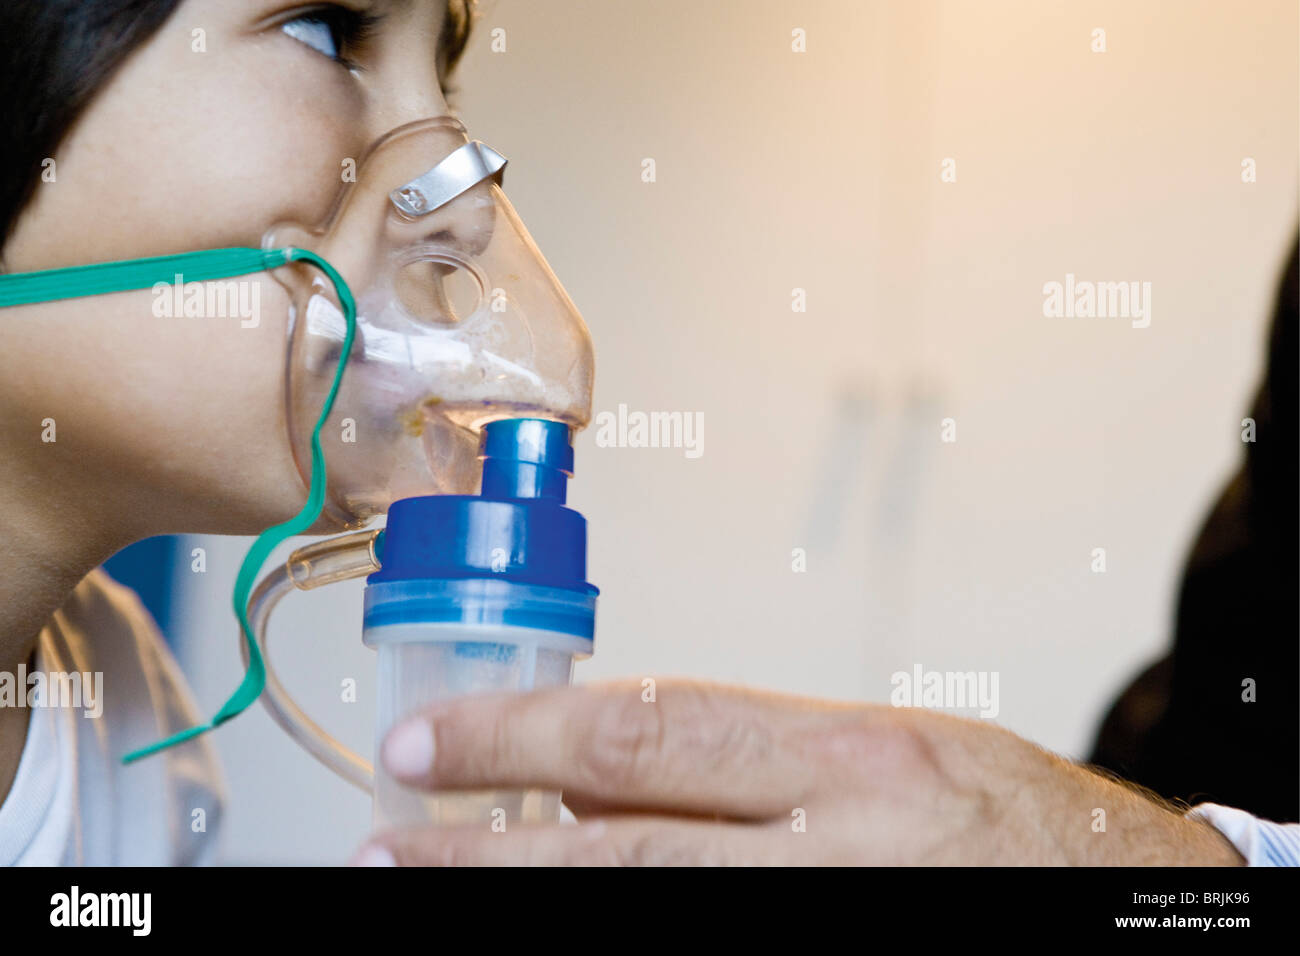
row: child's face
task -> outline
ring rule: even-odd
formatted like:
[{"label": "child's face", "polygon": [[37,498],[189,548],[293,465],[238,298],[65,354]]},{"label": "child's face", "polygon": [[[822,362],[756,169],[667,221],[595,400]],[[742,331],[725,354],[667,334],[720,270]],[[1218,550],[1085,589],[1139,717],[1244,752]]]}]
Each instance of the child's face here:
[{"label": "child's face", "polygon": [[[381,134],[407,122],[448,112],[441,85],[450,34],[447,0],[347,0],[347,4],[310,4],[271,0],[185,0],[152,38],[132,54],[99,92],[57,150],[49,181],[41,181],[2,252],[6,271],[18,272],[230,246],[259,246],[266,228],[279,221],[319,222],[336,194],[346,159],[354,160]],[[254,328],[236,318],[156,318],[152,289],[7,309],[0,372],[4,448],[62,465],[39,473],[77,475],[139,534],[173,531],[252,533],[297,511],[304,495],[282,419],[287,305],[285,290],[266,273],[243,277],[256,285],[261,319]],[[41,422],[57,422],[57,442],[41,445]]]}]

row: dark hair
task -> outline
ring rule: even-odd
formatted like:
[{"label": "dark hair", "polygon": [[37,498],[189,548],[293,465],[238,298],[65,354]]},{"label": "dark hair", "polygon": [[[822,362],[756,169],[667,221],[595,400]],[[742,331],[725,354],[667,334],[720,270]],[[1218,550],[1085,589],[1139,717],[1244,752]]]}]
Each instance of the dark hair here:
[{"label": "dark hair", "polygon": [[38,3],[0,3],[0,102],[5,103],[5,119],[0,125],[0,155],[6,160],[0,180],[0,241],[5,240],[36,187],[42,161],[51,156],[87,103],[135,48],[151,37],[179,4],[180,0],[46,0]]},{"label": "dark hair", "polygon": [[[0,102],[6,107],[0,131],[0,244],[1,248],[38,184],[42,161],[52,155],[91,99],[136,48],[147,41],[166,21],[183,0],[0,0]],[[446,70],[450,72],[463,54],[471,28],[471,0],[451,1],[443,28],[448,33]]]}]

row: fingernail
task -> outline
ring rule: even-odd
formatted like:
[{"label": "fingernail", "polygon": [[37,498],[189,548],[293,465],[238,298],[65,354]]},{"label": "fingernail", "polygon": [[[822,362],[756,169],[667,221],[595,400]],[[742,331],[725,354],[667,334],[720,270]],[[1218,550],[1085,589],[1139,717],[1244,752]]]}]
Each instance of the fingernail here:
[{"label": "fingernail", "polygon": [[349,862],[348,866],[365,867],[396,867],[396,861],[391,852],[385,847],[375,844],[370,844],[359,850]]},{"label": "fingernail", "polygon": [[432,728],[427,720],[412,720],[400,724],[387,735],[382,748],[382,761],[387,770],[395,776],[402,778],[415,778],[427,776],[433,768],[435,745]]}]

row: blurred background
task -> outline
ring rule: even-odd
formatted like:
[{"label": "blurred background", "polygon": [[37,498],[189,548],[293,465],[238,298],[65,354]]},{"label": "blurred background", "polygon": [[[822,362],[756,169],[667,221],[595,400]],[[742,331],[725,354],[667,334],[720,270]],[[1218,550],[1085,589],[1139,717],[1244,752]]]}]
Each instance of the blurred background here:
[{"label": "blurred background", "polygon": [[[1300,70],[1294,1],[1119,0],[1115,2],[783,0],[487,0],[458,78],[457,104],[472,134],[510,156],[507,192],[592,328],[598,367],[595,410],[703,413],[702,456],[689,459],[682,448],[599,448],[593,427],[579,437],[570,500],[591,522],[590,579],[601,587],[595,658],[578,666],[577,679],[687,675],[822,697],[887,702],[896,670],[998,672],[1001,724],[1062,754],[1085,757],[1101,714],[1136,670],[1167,647],[1180,566],[1203,516],[1242,456],[1241,425],[1259,378],[1276,279],[1297,221]],[[370,799],[322,769],[255,708],[214,735],[231,791],[221,858],[230,863],[340,863],[368,831]],[[289,688],[330,731],[368,755],[374,742],[373,654],[361,645],[361,582],[288,598],[274,620],[276,660]],[[151,598],[205,714],[217,709],[242,675],[229,594],[248,539],[189,537],[111,565],[123,580],[173,552],[174,584]],[[1151,283],[1149,328],[1122,318],[1045,318],[1043,286],[1072,274],[1082,280]],[[192,549],[205,548],[206,573],[191,573]],[[955,422],[956,441],[941,441],[942,420]],[[1105,548],[1106,572],[1093,572],[1095,548]],[[346,679],[357,681],[356,702],[341,699]]]}]

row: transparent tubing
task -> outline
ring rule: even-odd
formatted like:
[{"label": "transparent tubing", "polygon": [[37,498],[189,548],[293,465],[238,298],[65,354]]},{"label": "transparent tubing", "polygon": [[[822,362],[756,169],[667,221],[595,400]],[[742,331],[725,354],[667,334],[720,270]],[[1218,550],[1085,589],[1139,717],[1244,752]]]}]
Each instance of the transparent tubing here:
[{"label": "transparent tubing", "polygon": [[[280,681],[274,669],[272,656],[269,652],[267,630],[270,615],[282,598],[294,589],[305,590],[369,574],[380,568],[375,554],[375,542],[380,532],[372,529],[317,542],[294,551],[286,562],[264,577],[249,597],[248,618],[265,665],[266,683],[261,700],[274,721],[297,743],[329,769],[368,793],[374,788],[373,766],[326,731],[299,707]],[[239,644],[245,667],[249,664],[247,646],[240,633]]]}]

